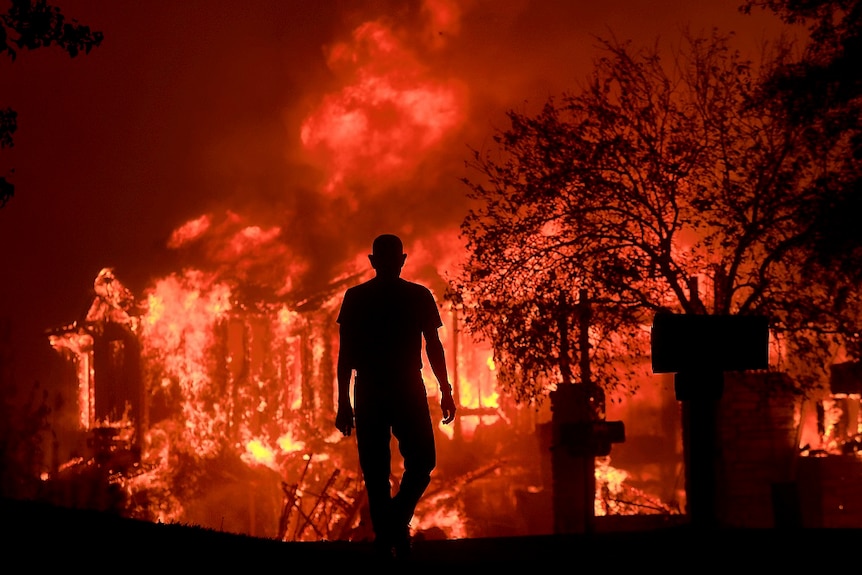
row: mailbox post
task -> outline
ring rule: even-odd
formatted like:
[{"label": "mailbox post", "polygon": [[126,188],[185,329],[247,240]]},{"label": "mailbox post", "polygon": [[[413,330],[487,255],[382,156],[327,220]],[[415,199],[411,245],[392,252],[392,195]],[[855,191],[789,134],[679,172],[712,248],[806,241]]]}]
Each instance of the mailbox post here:
[{"label": "mailbox post", "polygon": [[625,442],[625,430],[623,421],[608,421],[604,419],[605,394],[598,386],[591,384],[566,384],[552,391],[551,454],[553,481],[554,532],[560,534],[591,532],[594,528],[596,483],[595,478],[595,458],[609,455],[612,444]]},{"label": "mailbox post", "polygon": [[566,294],[562,294],[557,318],[560,331],[561,358],[568,358],[568,325],[570,312],[576,312],[578,322],[580,383],[572,383],[572,373],[567,360],[560,364],[563,382],[550,394],[552,414],[550,446],[553,484],[554,532],[559,533],[591,532],[593,528],[595,507],[595,457],[609,455],[612,444],[626,441],[623,421],[605,421],[605,393],[592,381],[589,351],[589,330],[592,314],[588,293],[582,289],[579,293],[578,303],[573,309],[568,303]]},{"label": "mailbox post", "polygon": [[768,368],[768,320],[760,316],[700,315],[661,313],[655,316],[651,332],[652,369],[654,373],[674,373],[675,398],[682,402],[682,420],[686,482],[687,512],[693,527],[718,527],[717,502],[721,450],[718,421],[718,406],[723,394],[724,372],[763,369]]}]

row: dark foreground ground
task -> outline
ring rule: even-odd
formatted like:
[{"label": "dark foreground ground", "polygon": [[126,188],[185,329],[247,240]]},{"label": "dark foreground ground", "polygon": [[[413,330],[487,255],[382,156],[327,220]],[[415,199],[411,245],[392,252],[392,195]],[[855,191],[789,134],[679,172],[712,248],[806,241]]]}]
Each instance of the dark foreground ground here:
[{"label": "dark foreground ground", "polygon": [[862,567],[862,530],[818,529],[758,530],[705,529],[684,525],[581,534],[501,538],[416,541],[412,558],[383,565],[373,554],[369,543],[341,542],[284,542],[243,536],[178,524],[153,524],[91,511],[64,509],[31,502],[0,500],[0,519],[3,529],[0,540],[5,566],[14,566],[10,572],[44,572],[53,568],[119,573],[153,571],[175,573],[221,573],[239,570],[244,573],[328,573],[335,569],[424,573],[434,571],[493,573],[593,572],[600,573],[660,572],[665,573],[711,573],[720,568],[724,573],[750,573],[753,568],[765,569],[764,573],[826,573],[847,569],[857,573]]}]

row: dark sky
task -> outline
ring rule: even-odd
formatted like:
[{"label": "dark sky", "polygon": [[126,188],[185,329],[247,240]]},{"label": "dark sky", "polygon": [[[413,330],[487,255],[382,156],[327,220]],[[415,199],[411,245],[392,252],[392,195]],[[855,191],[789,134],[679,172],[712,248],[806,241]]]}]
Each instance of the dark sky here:
[{"label": "dark sky", "polygon": [[[16,62],[0,61],[0,104],[19,111],[15,148],[0,153],[0,170],[16,184],[16,195],[0,213],[1,325],[8,333],[6,353],[14,359],[13,379],[24,386],[41,377],[42,354],[51,352],[42,331],[75,321],[90,302],[94,277],[103,267],[113,267],[118,278],[139,295],[156,279],[189,265],[191,254],[168,248],[172,232],[188,221],[206,215],[212,219],[205,247],[198,246],[194,256],[248,278],[271,284],[288,270],[297,270],[294,285],[311,292],[349,270],[367,252],[370,239],[381,230],[402,233],[409,251],[429,255],[457,245],[457,228],[465,212],[464,164],[469,148],[487,146],[495,126],[503,126],[505,109],[537,109],[548,97],[577,87],[597,53],[595,35],[613,35],[639,43],[678,39],[680,29],[735,31],[740,49],[754,51],[780,29],[772,14],[740,15],[737,0],[634,0],[574,1],[482,0],[410,2],[374,0],[243,0],[152,0],[144,2],[53,1],[66,15],[105,33],[104,43],[90,54],[72,59],[56,48],[20,54]],[[231,260],[224,239],[252,226],[276,235],[272,243]]]}]

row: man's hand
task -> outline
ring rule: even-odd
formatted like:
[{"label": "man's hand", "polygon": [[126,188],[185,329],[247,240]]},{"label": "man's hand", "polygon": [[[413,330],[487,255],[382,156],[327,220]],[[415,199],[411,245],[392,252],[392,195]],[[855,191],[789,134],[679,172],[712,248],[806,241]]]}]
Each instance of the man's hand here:
[{"label": "man's hand", "polygon": [[353,410],[349,403],[339,403],[335,423],[336,428],[345,436],[350,436],[353,428],[354,428],[354,415]]},{"label": "man's hand", "polygon": [[454,398],[453,399],[451,388],[446,388],[442,389],[441,408],[443,415],[443,424],[449,424],[454,420],[456,409]]}]

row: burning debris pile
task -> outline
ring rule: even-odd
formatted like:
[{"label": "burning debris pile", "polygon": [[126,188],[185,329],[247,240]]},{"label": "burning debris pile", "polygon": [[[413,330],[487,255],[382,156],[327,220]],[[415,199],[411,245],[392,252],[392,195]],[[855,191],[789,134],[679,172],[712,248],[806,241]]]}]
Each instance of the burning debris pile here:
[{"label": "burning debris pile", "polygon": [[595,516],[624,515],[643,515],[656,514],[675,515],[684,513],[679,504],[673,505],[664,502],[659,498],[631,485],[625,482],[629,475],[626,471],[614,468],[610,464],[610,457],[599,457],[596,461],[596,475],[597,495],[595,503]]}]

